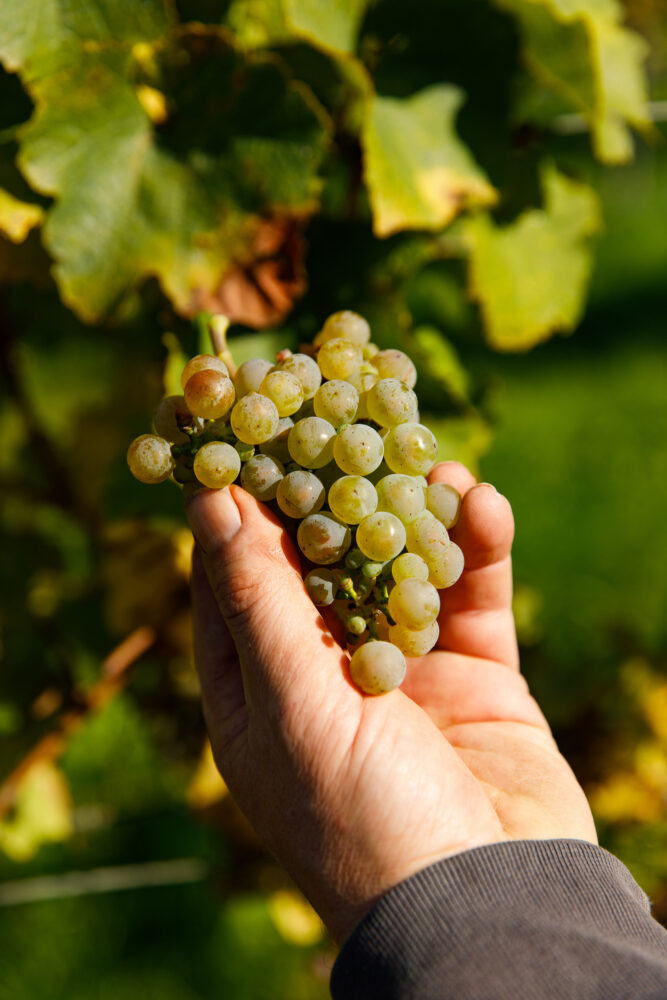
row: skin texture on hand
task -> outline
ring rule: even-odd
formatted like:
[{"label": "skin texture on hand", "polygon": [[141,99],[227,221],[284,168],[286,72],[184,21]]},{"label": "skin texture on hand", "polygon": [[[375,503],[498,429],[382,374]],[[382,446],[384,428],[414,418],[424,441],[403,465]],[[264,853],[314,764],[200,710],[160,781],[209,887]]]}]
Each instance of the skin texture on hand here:
[{"label": "skin texture on hand", "polygon": [[216,762],[233,796],[267,847],[290,873],[338,941],[342,941],[381,895],[415,872],[444,857],[477,846],[510,839],[573,838],[597,842],[591,813],[580,786],[554,743],[547,724],[518,669],[518,654],[512,611],[511,547],[514,528],[510,505],[491,485],[478,483],[462,465],[448,461],[435,467],[429,481],[452,483],[463,495],[461,515],[450,536],[462,547],[467,565],[459,582],[441,593],[440,636],[436,649],[420,659],[410,660],[403,688],[378,697],[363,695],[350,681],[347,655],[336,640],[337,622],[322,617],[303,587],[298,552],[274,515],[239,487],[197,492],[188,500],[188,516],[197,541],[192,576],[196,660],[201,682],[205,716]]}]

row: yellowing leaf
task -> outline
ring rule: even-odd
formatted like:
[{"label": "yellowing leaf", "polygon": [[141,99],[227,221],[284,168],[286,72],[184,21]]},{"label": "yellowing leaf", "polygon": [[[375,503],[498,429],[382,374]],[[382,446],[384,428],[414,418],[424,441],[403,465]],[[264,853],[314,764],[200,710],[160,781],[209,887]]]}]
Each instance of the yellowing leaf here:
[{"label": "yellowing leaf", "polygon": [[0,821],[0,849],[14,861],[26,861],[35,855],[43,843],[66,840],[72,833],[72,807],[68,785],[61,771],[51,762],[39,762],[32,766],[23,779],[18,789],[13,812],[10,816]]},{"label": "yellowing leaf", "polygon": [[595,815],[608,823],[621,823],[625,822],[650,823],[656,822],[663,814],[662,796],[658,790],[645,784],[635,773],[620,773],[611,776],[606,783],[589,790],[589,799]]},{"label": "yellowing leaf", "polygon": [[471,296],[480,302],[487,339],[498,350],[524,350],[547,338],[555,331],[568,332],[574,328],[582,312],[591,268],[590,251],[584,239],[599,226],[599,210],[596,196],[591,189],[560,174],[552,167],[543,173],[544,208],[527,210],[508,226],[497,226],[489,215],[480,215],[466,222],[465,233],[470,246],[469,289]]},{"label": "yellowing leaf", "polygon": [[370,0],[283,0],[286,20],[293,31],[319,47],[341,53],[350,53],[355,50],[359,25]]},{"label": "yellowing leaf", "polygon": [[271,918],[284,939],[291,943],[303,946],[307,946],[315,944],[325,936],[325,928],[320,918],[307,901],[301,894],[294,890],[278,890],[271,894],[268,900],[268,907]]},{"label": "yellowing leaf", "polygon": [[598,158],[609,163],[623,163],[632,157],[632,140],[628,125],[644,131],[652,129],[647,103],[647,84],[643,66],[648,46],[641,37],[621,24],[622,8],[615,0],[497,0],[500,6],[508,8],[520,21],[524,43],[524,54],[528,68],[542,85],[556,93],[587,119],[593,134],[593,144]]},{"label": "yellowing leaf", "polygon": [[431,86],[407,99],[396,99],[377,96],[369,97],[362,134],[366,178],[373,214],[374,230],[378,236],[387,236],[403,229],[439,229],[448,224],[461,211],[473,205],[490,205],[497,199],[495,192],[454,130],[454,119],[464,97],[458,88],[447,85]]},{"label": "yellowing leaf", "polygon": [[28,203],[18,199],[7,191],[0,188],[0,231],[14,243],[23,243],[31,229],[41,225],[44,217],[44,211],[39,205]]}]

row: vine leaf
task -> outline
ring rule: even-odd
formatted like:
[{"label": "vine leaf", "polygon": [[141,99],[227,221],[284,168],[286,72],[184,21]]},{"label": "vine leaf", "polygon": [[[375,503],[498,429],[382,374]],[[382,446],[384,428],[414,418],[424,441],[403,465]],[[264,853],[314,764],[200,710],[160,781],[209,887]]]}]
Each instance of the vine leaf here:
[{"label": "vine leaf", "polygon": [[543,170],[542,183],[545,208],[527,210],[508,226],[497,226],[488,214],[481,214],[467,221],[464,229],[470,252],[468,280],[470,295],[480,302],[488,342],[498,350],[525,350],[546,339],[555,331],[571,332],[581,316],[591,267],[591,258],[586,239],[598,229],[600,223],[599,204],[595,194],[588,186],[565,177],[551,166]]},{"label": "vine leaf", "polygon": [[561,98],[565,105],[582,114],[592,130],[595,154],[605,163],[624,163],[632,157],[633,145],[629,125],[645,133],[653,130],[647,104],[647,88],[643,67],[648,47],[641,37],[621,24],[622,9],[617,0],[498,0],[499,5],[509,9],[518,19],[523,35],[525,59],[529,70],[541,85]]},{"label": "vine leaf", "polygon": [[33,203],[29,203],[17,198],[5,189],[0,188],[0,232],[14,243],[23,243],[32,229],[41,225],[44,218],[44,211],[40,206]]},{"label": "vine leaf", "polygon": [[452,85],[437,85],[425,89],[408,98],[398,99],[375,96],[369,97],[362,135],[366,182],[368,187],[376,236],[387,236],[404,229],[439,229],[448,224],[462,210],[475,205],[490,205],[496,201],[496,193],[454,130],[454,119],[463,99],[462,91]]},{"label": "vine leaf", "polygon": [[358,32],[365,11],[369,4],[369,0],[283,0],[286,22],[294,33],[321,48],[338,53],[351,53],[355,51]]}]

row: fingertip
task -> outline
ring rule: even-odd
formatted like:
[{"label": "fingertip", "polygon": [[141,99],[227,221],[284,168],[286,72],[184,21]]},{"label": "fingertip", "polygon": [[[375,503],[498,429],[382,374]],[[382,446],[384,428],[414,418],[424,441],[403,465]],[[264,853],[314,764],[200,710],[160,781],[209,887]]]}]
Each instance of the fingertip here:
[{"label": "fingertip", "polygon": [[225,488],[220,490],[204,489],[198,490],[187,499],[185,506],[186,515],[195,539],[205,554],[220,545],[229,542],[241,528],[241,517],[239,509],[229,489]]},{"label": "fingertip", "polygon": [[437,463],[428,475],[429,484],[434,483],[444,483],[452,486],[458,490],[463,495],[469,491],[476,483],[475,477],[462,463],[452,460]]},{"label": "fingertip", "polygon": [[511,506],[508,500],[490,484],[483,483],[473,486],[464,497],[458,523],[451,533],[452,538],[461,546],[466,557],[466,564],[469,568],[481,566],[500,561],[510,554],[514,535],[514,520]]}]

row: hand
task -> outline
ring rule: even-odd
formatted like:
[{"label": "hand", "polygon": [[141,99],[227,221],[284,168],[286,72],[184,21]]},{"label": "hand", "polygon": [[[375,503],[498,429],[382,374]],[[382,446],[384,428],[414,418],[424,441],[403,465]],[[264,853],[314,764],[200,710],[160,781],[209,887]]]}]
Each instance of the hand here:
[{"label": "hand", "polygon": [[554,743],[547,724],[518,670],[518,654],[511,608],[511,549],[513,521],[509,503],[488,484],[478,484],[463,466],[450,461],[436,466],[429,479],[454,484],[464,496],[459,522],[450,534],[464,551],[467,566],[458,584],[442,593],[438,648],[419,660],[411,660],[403,687],[379,698],[361,694],[349,679],[348,658],[303,589],[298,551],[271,512],[238,487],[195,493],[188,502],[188,514],[197,542],[192,577],[196,656],[207,724],[217,764],[236,801],[266,845],[291,874],[337,939],[341,941],[380,896],[413,873],[453,853],[507,839],[574,838],[597,842],[593,820],[581,788]]}]

